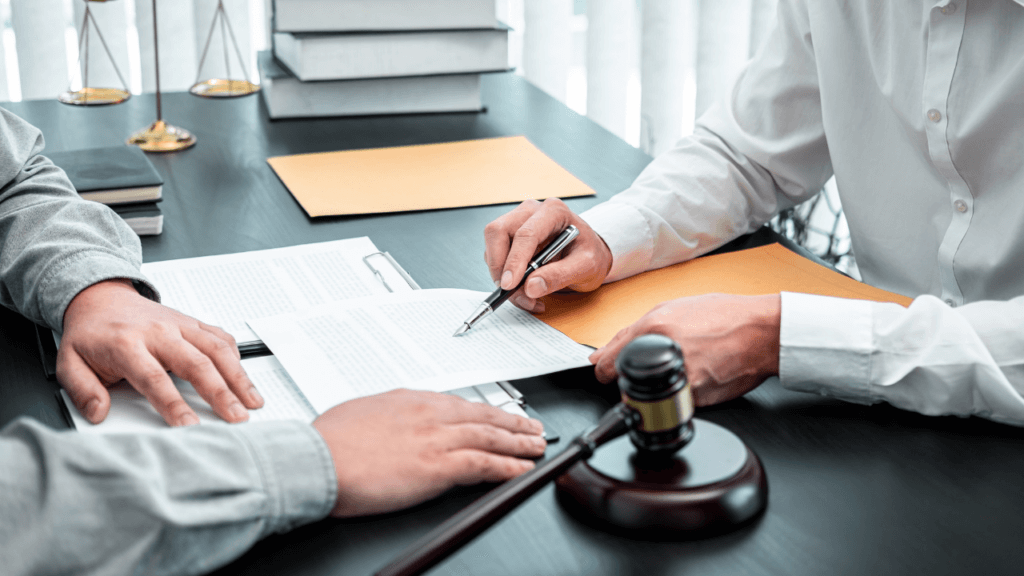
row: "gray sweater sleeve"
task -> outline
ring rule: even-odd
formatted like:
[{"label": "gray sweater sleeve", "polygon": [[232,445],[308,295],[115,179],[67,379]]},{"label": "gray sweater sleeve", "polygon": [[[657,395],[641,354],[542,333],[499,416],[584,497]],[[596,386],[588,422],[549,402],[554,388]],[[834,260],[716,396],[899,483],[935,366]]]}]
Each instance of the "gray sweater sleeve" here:
[{"label": "gray sweater sleeve", "polygon": [[40,131],[8,111],[0,109],[0,304],[17,311],[36,322],[61,331],[65,308],[79,291],[99,281],[115,278],[131,279],[145,296],[156,298],[156,293],[140,273],[141,251],[139,239],[115,213],[104,205],[82,200],[75,191],[64,172],[40,154],[44,144]]},{"label": "gray sweater sleeve", "polygon": [[21,418],[0,433],[0,572],[13,576],[32,574],[136,574],[159,575],[205,573],[238,557],[263,536],[326,517],[335,502],[337,487],[331,456],[324,441],[310,425],[297,422],[279,422],[199,426],[144,434],[106,435],[53,431],[31,420]]}]

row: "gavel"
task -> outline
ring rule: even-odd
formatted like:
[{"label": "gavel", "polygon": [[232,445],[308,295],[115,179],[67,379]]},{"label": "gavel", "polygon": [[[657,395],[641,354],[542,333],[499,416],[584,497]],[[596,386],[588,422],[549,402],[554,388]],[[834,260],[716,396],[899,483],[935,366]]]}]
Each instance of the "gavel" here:
[{"label": "gavel", "polygon": [[380,576],[410,576],[424,572],[452,554],[554,479],[559,502],[574,516],[597,527],[638,536],[694,538],[733,530],[750,522],[762,513],[767,503],[767,482],[760,460],[738,437],[720,426],[693,417],[693,402],[681,349],[673,340],[659,335],[644,335],[633,340],[621,351],[616,363],[622,401],[606,412],[596,425],[570,442],[566,449],[525,474],[502,484],[421,538],[375,575]]}]

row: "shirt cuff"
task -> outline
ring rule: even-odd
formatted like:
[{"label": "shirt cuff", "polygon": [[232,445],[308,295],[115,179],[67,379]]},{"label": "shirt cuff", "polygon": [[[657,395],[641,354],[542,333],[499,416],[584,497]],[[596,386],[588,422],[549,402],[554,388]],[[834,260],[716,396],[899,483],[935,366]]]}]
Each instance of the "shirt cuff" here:
[{"label": "shirt cuff", "polygon": [[144,297],[159,301],[159,295],[156,289],[141,273],[134,263],[104,252],[81,252],[71,256],[50,271],[40,290],[42,316],[50,327],[62,331],[64,314],[68,305],[82,290],[99,282],[114,279],[128,279]]},{"label": "shirt cuff", "polygon": [[297,526],[325,518],[334,507],[337,497],[337,481],[333,461],[325,441],[311,425],[295,421],[279,421],[248,424],[244,426],[228,426],[246,443],[254,457],[263,481],[269,504],[267,523],[268,532],[285,532]]},{"label": "shirt cuff", "polygon": [[781,297],[781,311],[779,377],[782,385],[791,390],[821,394],[863,404],[876,402],[869,391],[873,339],[872,302],[797,293],[782,292]]},{"label": "shirt cuff", "polygon": [[626,203],[610,201],[595,206],[579,215],[606,243],[613,257],[612,267],[604,281],[606,283],[617,281],[646,271],[653,256],[653,238],[651,227],[638,209]]}]

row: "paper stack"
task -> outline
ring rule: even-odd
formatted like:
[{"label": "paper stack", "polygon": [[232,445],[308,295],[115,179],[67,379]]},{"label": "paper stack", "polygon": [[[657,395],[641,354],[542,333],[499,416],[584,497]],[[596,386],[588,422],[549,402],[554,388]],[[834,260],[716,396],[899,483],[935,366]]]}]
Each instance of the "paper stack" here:
[{"label": "paper stack", "polygon": [[482,107],[480,96],[480,73],[508,70],[508,29],[497,21],[495,0],[273,0],[272,34],[273,52],[260,53],[259,62],[263,95],[271,118],[283,118],[440,112],[479,111]]}]

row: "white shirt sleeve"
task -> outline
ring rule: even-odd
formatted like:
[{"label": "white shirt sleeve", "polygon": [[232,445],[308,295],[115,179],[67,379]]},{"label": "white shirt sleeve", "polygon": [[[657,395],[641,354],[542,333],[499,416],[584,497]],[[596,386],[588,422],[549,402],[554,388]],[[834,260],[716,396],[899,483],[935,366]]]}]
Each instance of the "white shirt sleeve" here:
[{"label": "white shirt sleeve", "polygon": [[919,296],[908,309],[895,304],[838,299],[804,294],[783,293],[779,379],[784,386],[794,390],[819,393],[861,403],[887,402],[897,407],[929,415],[976,415],[1005,423],[1024,425],[1024,303],[1024,296],[1007,302],[981,301],[953,309],[934,296]]}]

